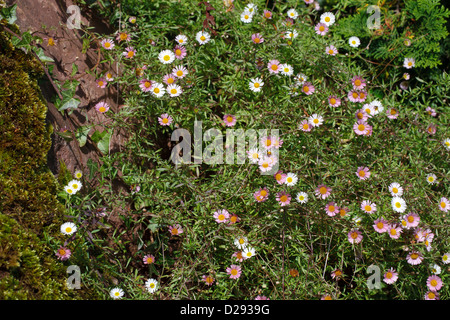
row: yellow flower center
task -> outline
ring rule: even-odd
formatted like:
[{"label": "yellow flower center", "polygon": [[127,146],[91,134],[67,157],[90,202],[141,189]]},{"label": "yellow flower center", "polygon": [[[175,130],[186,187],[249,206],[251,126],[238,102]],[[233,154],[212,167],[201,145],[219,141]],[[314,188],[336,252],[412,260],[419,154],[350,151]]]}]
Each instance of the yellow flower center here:
[{"label": "yellow flower center", "polygon": [[62,256],[66,254],[66,251],[64,249],[60,249],[58,250],[60,255]]},{"label": "yellow flower center", "polygon": [[230,273],[232,274],[230,275],[236,276],[238,272],[236,269],[232,269]]},{"label": "yellow flower center", "polygon": [[226,118],[228,120],[226,121],[230,123],[233,122],[233,117],[229,116]]},{"label": "yellow flower center", "polygon": [[309,92],[309,87],[308,86],[304,86],[303,89],[304,92]]},{"label": "yellow flower center", "polygon": [[255,38],[254,41],[256,43],[260,43],[260,39],[259,38]]},{"label": "yellow flower center", "polygon": [[358,130],[360,131],[364,131],[365,129],[365,125],[361,124],[358,125]]},{"label": "yellow flower center", "polygon": [[260,191],[260,195],[264,197],[267,195],[267,191],[263,189],[263,190]]},{"label": "yellow flower center", "polygon": [[104,82],[103,81],[99,81],[98,84],[100,87],[104,85]]},{"label": "yellow flower center", "polygon": [[104,113],[106,110],[106,108],[102,106],[100,107],[99,108],[99,112]]},{"label": "yellow flower center", "polygon": [[65,231],[68,233],[72,232],[72,228],[70,227],[66,227]]},{"label": "yellow flower center", "polygon": [[178,233],[178,229],[177,228],[173,228],[172,230],[172,234],[175,235],[179,234]]},{"label": "yellow flower center", "polygon": [[365,94],[362,92],[360,92],[359,95],[360,99],[364,99],[365,98]]},{"label": "yellow flower center", "polygon": [[287,180],[288,183],[291,183],[293,181],[292,177],[288,177]]},{"label": "yellow flower center", "polygon": [[150,88],[151,86],[151,82],[147,81],[144,83],[144,85],[146,88]]},{"label": "yellow flower center", "polygon": [[169,61],[170,59],[170,55],[166,55],[162,58],[166,61]]},{"label": "yellow flower center", "polygon": [[149,286],[149,287],[153,289],[154,287],[155,289],[155,284],[154,283],[150,283]]},{"label": "yellow flower center", "polygon": [[364,118],[363,117],[363,114],[360,112],[357,113],[357,118],[360,119]]},{"label": "yellow flower center", "polygon": [[360,86],[362,82],[360,81],[362,80],[356,79],[354,83],[355,83],[356,86]]},{"label": "yellow flower center", "polygon": [[278,70],[278,66],[275,64],[274,63],[271,67],[271,69],[275,71]]},{"label": "yellow flower center", "polygon": [[303,126],[303,129],[307,130],[309,127],[309,125],[305,123]]},{"label": "yellow flower center", "polygon": [[413,253],[411,256],[412,259],[414,260],[418,258],[420,256],[416,253]]},{"label": "yellow flower center", "polygon": [[392,190],[392,192],[396,194],[397,192],[398,194],[398,189],[394,187]]},{"label": "yellow flower center", "polygon": [[153,263],[153,258],[152,257],[148,257],[147,259],[147,263],[149,264]]},{"label": "yellow flower center", "polygon": [[260,84],[256,82],[255,84],[254,82],[254,87],[257,88],[261,87],[260,86]]},{"label": "yellow flower center", "polygon": [[367,205],[364,207],[365,211],[372,211],[372,210],[371,206]]},{"label": "yellow flower center", "polygon": [[165,124],[167,124],[169,122],[168,118],[164,118],[163,120],[162,118],[162,122]]},{"label": "yellow flower center", "polygon": [[108,48],[112,45],[111,44],[110,42],[105,42],[104,46],[106,47],[104,48]]},{"label": "yellow flower center", "polygon": [[331,18],[329,17],[325,17],[324,21],[325,19],[325,22],[330,22],[331,20]]},{"label": "yellow flower center", "polygon": [[321,25],[319,28],[319,31],[323,32],[325,29],[325,27]]},{"label": "yellow flower center", "polygon": [[353,92],[352,95],[353,98],[358,98],[358,96],[359,96],[357,92]]},{"label": "yellow flower center", "polygon": [[391,272],[387,272],[386,277],[387,279],[391,279],[393,277],[393,273]]},{"label": "yellow flower center", "polygon": [[356,232],[352,232],[351,234],[351,238],[354,239],[356,239],[358,237],[358,233]]},{"label": "yellow flower center", "polygon": [[48,41],[48,45],[50,46],[54,46],[55,44],[55,42],[53,38],[49,38]]},{"label": "yellow flower center", "polygon": [[331,205],[330,205],[328,209],[330,212],[334,212],[335,210],[335,206]]},{"label": "yellow flower center", "polygon": [[346,210],[345,209],[341,209],[339,212],[340,216],[343,217],[346,215]]},{"label": "yellow flower center", "polygon": [[202,35],[200,38],[201,41],[205,41],[206,39],[206,37]]},{"label": "yellow flower center", "polygon": [[288,198],[286,197],[288,196],[284,195],[280,197],[280,201],[282,202],[286,202]]},{"label": "yellow flower center", "polygon": [[154,93],[158,94],[160,91],[160,89],[158,88],[154,88]]},{"label": "yellow flower center", "polygon": [[438,283],[437,280],[434,279],[430,281],[430,285],[434,287],[437,286]]},{"label": "yellow flower center", "polygon": [[434,293],[430,291],[429,293],[428,291],[428,298],[430,299],[434,299],[435,297],[435,293]]},{"label": "yellow flower center", "polygon": [[334,52],[335,51],[331,49],[327,52],[330,54],[333,54]]},{"label": "yellow flower center", "polygon": [[359,172],[359,176],[362,177],[366,176],[365,175],[365,171],[364,170],[360,170]]},{"label": "yellow flower center", "polygon": [[380,222],[378,222],[376,226],[378,227],[376,228],[382,229],[384,227],[384,223]]},{"label": "yellow flower center", "polygon": [[172,93],[170,94],[176,94],[177,92],[178,91],[174,88],[172,88],[170,92]]},{"label": "yellow flower center", "polygon": [[335,98],[331,98],[330,101],[330,102],[332,105],[336,104],[336,99]]},{"label": "yellow flower center", "polygon": [[445,208],[446,207],[446,203],[442,201],[440,204],[441,208]]},{"label": "yellow flower center", "polygon": [[397,233],[396,228],[395,230],[394,228],[390,230],[390,234],[392,235],[396,235]]},{"label": "yellow flower center", "polygon": [[246,15],[245,14],[244,19],[249,19],[249,17],[250,16]]},{"label": "yellow flower center", "polygon": [[183,75],[183,71],[182,70],[178,70],[176,73],[177,76],[180,77]]},{"label": "yellow flower center", "polygon": [[176,49],[175,53],[178,57],[179,56],[182,54],[182,51],[179,49]]},{"label": "yellow flower center", "polygon": [[124,41],[125,40],[129,37],[128,36],[126,33],[121,33],[120,36],[120,40]]},{"label": "yellow flower center", "polygon": [[327,188],[325,187],[321,187],[319,190],[320,193],[322,194],[326,194],[327,192]]},{"label": "yellow flower center", "polygon": [[129,51],[127,54],[128,57],[131,58],[134,56],[134,52],[133,51]]},{"label": "yellow flower center", "polygon": [[408,222],[410,223],[414,222],[414,217],[412,216],[408,216],[407,219]]}]

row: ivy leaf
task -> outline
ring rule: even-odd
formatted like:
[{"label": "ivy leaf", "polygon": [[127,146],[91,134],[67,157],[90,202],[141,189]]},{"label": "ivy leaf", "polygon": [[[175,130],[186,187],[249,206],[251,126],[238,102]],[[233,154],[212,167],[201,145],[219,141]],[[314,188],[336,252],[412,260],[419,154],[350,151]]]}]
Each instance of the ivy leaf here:
[{"label": "ivy leaf", "polygon": [[42,48],[35,48],[35,47],[33,48],[35,52],[39,59],[43,62],[53,62],[55,61],[51,58],[45,55],[44,52]]},{"label": "ivy leaf", "polygon": [[64,99],[61,103],[61,107],[57,110],[62,111],[68,109],[74,109],[78,107],[80,103],[81,103],[79,99],[73,98],[71,98],[67,100]]},{"label": "ivy leaf", "polygon": [[14,6],[2,8],[0,11],[0,15],[2,18],[7,20],[8,24],[14,24],[14,23],[17,19],[16,11],[17,7],[17,4],[12,5]]},{"label": "ivy leaf", "polygon": [[88,126],[83,126],[78,128],[75,134],[75,138],[77,139],[80,145],[80,148],[84,146],[85,145],[87,140],[87,136],[91,128]]},{"label": "ivy leaf", "polygon": [[108,132],[107,132],[97,144],[98,149],[105,155],[109,153],[109,147],[110,141],[112,134]]}]

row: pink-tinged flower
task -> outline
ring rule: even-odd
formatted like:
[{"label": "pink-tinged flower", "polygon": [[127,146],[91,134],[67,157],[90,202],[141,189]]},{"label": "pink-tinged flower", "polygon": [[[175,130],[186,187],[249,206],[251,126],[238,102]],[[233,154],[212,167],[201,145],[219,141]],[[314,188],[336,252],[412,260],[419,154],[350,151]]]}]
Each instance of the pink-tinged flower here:
[{"label": "pink-tinged flower", "polygon": [[302,84],[302,93],[303,91],[306,95],[310,95],[315,92],[315,88],[310,82],[306,82]]},{"label": "pink-tinged flower", "polygon": [[261,188],[257,191],[254,193],[254,197],[256,201],[261,202],[263,202],[267,200],[269,196],[269,192],[267,188],[266,187],[262,187],[264,188]]},{"label": "pink-tinged flower", "polygon": [[377,231],[379,233],[383,233],[388,231],[389,227],[389,226],[388,222],[384,219],[382,218],[380,218],[375,220],[373,226],[376,232]]},{"label": "pink-tinged flower", "polygon": [[210,286],[214,283],[215,279],[210,275],[203,275],[201,280],[206,283],[206,285]]},{"label": "pink-tinged flower", "polygon": [[262,172],[266,172],[270,171],[275,163],[273,158],[267,156],[263,156],[258,162],[259,168],[261,171]]},{"label": "pink-tinged flower", "polygon": [[[418,242],[423,242],[425,239],[425,230],[421,228],[416,228],[413,235],[414,239]],[[406,221],[405,219],[405,223],[407,223]]]},{"label": "pink-tinged flower", "polygon": [[404,80],[409,80],[410,78],[410,74],[408,73],[404,73],[402,77],[403,77]]},{"label": "pink-tinged flower", "polygon": [[228,222],[230,216],[229,212],[225,209],[224,209],[214,212],[213,218],[214,217],[216,222],[219,223],[223,223]]},{"label": "pink-tinged flower", "polygon": [[304,120],[300,123],[299,128],[300,129],[305,132],[310,132],[312,128],[312,126],[309,122],[308,120]]},{"label": "pink-tinged flower", "polygon": [[174,49],[175,58],[182,60],[187,55],[187,51],[185,47],[180,45],[176,45]]},{"label": "pink-tinged flower", "polygon": [[339,215],[342,219],[343,218],[346,216],[347,216],[348,211],[349,213],[349,208],[345,207],[340,207],[339,211]]},{"label": "pink-tinged flower", "polygon": [[427,129],[427,133],[431,135],[434,135],[436,132],[436,127],[437,129],[436,125],[432,124],[430,124]]},{"label": "pink-tinged flower", "polygon": [[366,135],[369,131],[369,126],[366,122],[362,120],[358,120],[357,123],[354,124],[353,129],[356,134],[361,135]]},{"label": "pink-tinged flower", "polygon": [[264,296],[259,295],[255,297],[255,300],[271,300],[265,296]]},{"label": "pink-tinged flower", "polygon": [[403,90],[407,90],[408,88],[408,81],[402,81],[401,83],[400,81],[399,87]]},{"label": "pink-tinged flower", "polygon": [[321,296],[321,300],[333,300],[332,296],[329,294],[325,294]]},{"label": "pink-tinged flower", "polygon": [[435,117],[437,114],[435,110],[428,106],[426,109],[426,112],[433,117]]},{"label": "pink-tinged flower", "polygon": [[115,45],[113,41],[110,39],[103,39],[101,42],[102,47],[107,50],[109,50],[113,49]]},{"label": "pink-tinged flower", "polygon": [[361,204],[361,210],[365,211],[367,213],[371,214],[375,212],[376,212],[377,208],[376,209],[376,204],[371,202],[367,200],[364,200]]},{"label": "pink-tinged flower", "polygon": [[282,170],[277,171],[274,175],[274,179],[275,178],[278,184],[284,184],[286,179],[287,174],[283,173]]},{"label": "pink-tinged flower", "polygon": [[236,121],[236,116],[229,114],[225,114],[223,117],[224,122],[227,127],[231,127],[235,125],[237,120]]},{"label": "pink-tinged flower", "polygon": [[331,194],[332,189],[329,187],[325,185],[322,184],[318,186],[315,191],[316,196],[320,198],[325,199]]},{"label": "pink-tinged flower", "polygon": [[263,15],[264,18],[268,19],[272,19],[272,12],[268,10],[264,10]]},{"label": "pink-tinged flower", "polygon": [[149,92],[152,88],[153,81],[147,79],[143,79],[139,81],[139,85],[140,89],[144,92]]},{"label": "pink-tinged flower", "polygon": [[127,41],[127,42],[131,41],[131,37],[130,34],[129,34],[125,32],[119,32],[117,35],[116,40],[121,41]]},{"label": "pink-tinged flower", "polygon": [[361,242],[363,238],[362,233],[357,229],[352,229],[352,230],[348,232],[348,241],[353,244],[357,244]]},{"label": "pink-tinged flower", "polygon": [[360,102],[359,95],[358,91],[352,90],[350,92],[349,90],[348,96],[347,94],[349,100],[352,102]]},{"label": "pink-tinged flower", "polygon": [[415,65],[415,59],[413,58],[405,58],[404,61],[403,66],[408,69],[410,69],[414,67]]},{"label": "pink-tinged flower", "polygon": [[392,268],[391,268],[385,272],[384,275],[383,281],[387,284],[392,284],[396,282],[398,278],[398,272],[396,272],[396,270]]},{"label": "pink-tinged flower", "polygon": [[122,53],[124,57],[129,59],[133,58],[136,54],[136,50],[132,47],[128,47],[124,50],[126,51]]},{"label": "pink-tinged flower", "polygon": [[360,76],[354,76],[351,80],[353,88],[357,90],[363,90],[366,85],[366,81]]},{"label": "pink-tinged flower", "polygon": [[386,114],[389,119],[397,119],[399,115],[398,110],[394,108],[389,108],[386,110]]},{"label": "pink-tinged flower", "polygon": [[420,252],[416,251],[413,251],[409,253],[406,258],[408,263],[412,265],[418,265],[422,262],[423,258],[422,254]]},{"label": "pink-tinged flower", "polygon": [[238,262],[242,262],[244,260],[244,256],[242,255],[242,251],[237,251],[232,254],[232,258],[235,258]]},{"label": "pink-tinged flower", "polygon": [[405,215],[404,214],[404,219],[406,222],[406,226],[408,229],[417,227],[420,221],[420,216],[416,213],[411,212]]},{"label": "pink-tinged flower", "polygon": [[259,44],[264,42],[264,38],[258,33],[254,33],[256,34],[252,34],[251,38],[252,40],[255,44]]},{"label": "pink-tinged flower", "polygon": [[441,289],[443,285],[443,283],[440,277],[436,275],[432,275],[427,278],[427,286],[429,290],[435,292]]},{"label": "pink-tinged flower", "polygon": [[279,73],[281,68],[280,66],[280,62],[277,60],[270,60],[268,64],[268,69],[270,73],[277,74]]},{"label": "pink-tinged flower", "polygon": [[333,96],[329,96],[328,99],[329,105],[332,107],[337,107],[341,105],[341,99],[334,95]]},{"label": "pink-tinged flower", "polygon": [[322,35],[323,36],[327,34],[325,33],[327,33],[329,29],[327,25],[324,23],[320,23],[316,24],[315,28],[316,34]]},{"label": "pink-tinged flower", "polygon": [[267,150],[269,150],[273,148],[274,146],[273,142],[273,138],[270,136],[263,136],[260,140],[260,144]]},{"label": "pink-tinged flower", "polygon": [[129,22],[133,24],[135,24],[137,20],[138,19],[134,16],[132,16],[129,18]]},{"label": "pink-tinged flower", "polygon": [[183,66],[178,66],[174,68],[173,67],[172,74],[180,79],[183,78],[188,74],[188,70]]},{"label": "pink-tinged flower", "polygon": [[390,238],[394,239],[398,239],[403,231],[400,225],[396,224],[391,224],[393,225],[389,225],[388,232]]},{"label": "pink-tinged flower", "polygon": [[358,95],[359,95],[358,103],[359,102],[364,102],[367,98],[367,91],[359,91]]},{"label": "pink-tinged flower", "polygon": [[71,252],[68,248],[61,246],[60,247],[56,252],[56,256],[62,261],[64,261],[70,258],[71,254]]},{"label": "pink-tinged flower", "polygon": [[448,212],[450,209],[450,202],[447,198],[443,197],[440,200],[439,205],[439,209],[444,212]]},{"label": "pink-tinged flower", "polygon": [[231,214],[229,220],[229,225],[230,225],[240,222],[240,218],[235,214]]},{"label": "pink-tinged flower", "polygon": [[144,76],[144,72],[147,68],[147,65],[142,65],[144,66],[135,68],[135,73],[136,77],[142,77]]},{"label": "pink-tinged flower", "polygon": [[364,135],[368,136],[371,136],[373,132],[373,130],[372,126],[371,126],[367,124],[367,133]]},{"label": "pink-tinged flower", "polygon": [[168,74],[164,75],[163,80],[163,81],[166,85],[170,85],[175,83],[177,81],[177,77],[171,73],[172,74]]},{"label": "pink-tinged flower", "polygon": [[114,77],[112,73],[111,72],[107,72],[105,75],[105,77],[106,81],[110,82],[114,81]]},{"label": "pink-tinged flower", "polygon": [[160,125],[164,126],[168,126],[173,122],[173,118],[169,115],[166,113],[164,114],[162,114],[159,118],[158,116],[158,121]]},{"label": "pink-tinged flower", "polygon": [[364,109],[364,108],[357,110],[355,114],[355,117],[358,122],[360,120],[366,122],[369,117],[371,117],[371,115],[367,113]]},{"label": "pink-tinged flower", "polygon": [[361,180],[365,180],[369,178],[371,174],[368,167],[358,167],[356,172],[355,173]]},{"label": "pink-tinged flower", "polygon": [[134,184],[133,183],[130,187],[131,194],[135,194],[139,192],[141,188],[139,185]]},{"label": "pink-tinged flower", "polygon": [[169,226],[169,233],[174,236],[179,235],[183,233],[183,230],[180,224],[176,224],[172,226]]},{"label": "pink-tinged flower", "polygon": [[231,275],[230,276],[230,279],[238,279],[241,275],[241,267],[237,265],[232,265],[226,269],[227,274]]},{"label": "pink-tinged flower", "polygon": [[96,110],[101,113],[104,113],[108,111],[110,107],[109,106],[106,102],[100,102],[96,104],[95,107]]},{"label": "pink-tinged flower", "polygon": [[332,45],[328,46],[327,45],[325,52],[326,50],[326,54],[334,56],[338,53],[338,51],[336,47]]},{"label": "pink-tinged flower", "polygon": [[290,204],[291,198],[291,196],[287,193],[283,191],[276,193],[276,201],[278,201],[281,206],[285,206]]},{"label": "pink-tinged flower", "polygon": [[339,208],[336,204],[335,202],[331,202],[326,205],[325,210],[328,216],[332,217],[339,213]]},{"label": "pink-tinged flower", "polygon": [[155,257],[153,255],[149,254],[150,255],[145,255],[143,258],[143,263],[146,264],[150,265],[151,264],[155,263]]},{"label": "pink-tinged flower", "polygon": [[425,294],[424,299],[427,300],[439,300],[439,296],[438,292],[429,291]]},{"label": "pink-tinged flower", "polygon": [[339,269],[335,269],[337,270],[332,271],[331,275],[332,279],[334,279],[338,280],[343,276],[343,272]]},{"label": "pink-tinged flower", "polygon": [[102,77],[102,78],[97,79],[96,82],[97,86],[100,88],[105,88],[107,84],[107,80],[106,79]]}]

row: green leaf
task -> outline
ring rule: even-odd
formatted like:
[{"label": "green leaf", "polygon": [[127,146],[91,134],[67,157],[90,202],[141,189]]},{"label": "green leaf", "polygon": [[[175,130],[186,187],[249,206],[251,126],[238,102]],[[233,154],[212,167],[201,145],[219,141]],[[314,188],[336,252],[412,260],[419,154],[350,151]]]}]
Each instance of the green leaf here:
[{"label": "green leaf", "polygon": [[60,103],[62,104],[60,108],[57,110],[62,111],[68,109],[74,109],[78,107],[80,103],[80,100],[75,98],[70,98],[70,99],[66,101],[64,100]]},{"label": "green leaf", "polygon": [[92,127],[87,126],[83,126],[78,128],[76,134],[75,132],[75,136],[78,141],[80,145],[80,147],[82,147],[86,144],[87,138],[87,136],[91,128]]},{"label": "green leaf", "polygon": [[13,24],[17,19],[16,11],[17,7],[17,3],[12,6],[3,8],[0,11],[0,16],[5,19],[7,20],[8,24]]},{"label": "green leaf", "polygon": [[87,161],[87,166],[89,169],[89,179],[92,179],[97,171],[98,171],[98,166],[96,162],[94,162],[90,157]]},{"label": "green leaf", "polygon": [[102,132],[101,132],[97,130],[92,134],[91,138],[93,142],[98,143],[108,132],[106,130]]},{"label": "green leaf", "polygon": [[98,149],[105,155],[109,153],[109,147],[110,141],[112,134],[111,135],[108,131],[97,144]]},{"label": "green leaf", "polygon": [[53,62],[55,61],[51,58],[45,55],[43,50],[44,49],[40,48],[33,47],[33,49],[38,57],[42,62]]}]

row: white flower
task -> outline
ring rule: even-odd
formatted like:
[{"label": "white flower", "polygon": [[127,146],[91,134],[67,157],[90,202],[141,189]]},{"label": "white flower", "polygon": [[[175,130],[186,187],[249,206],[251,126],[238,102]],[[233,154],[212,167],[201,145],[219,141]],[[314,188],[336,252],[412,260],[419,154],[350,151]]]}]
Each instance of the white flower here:
[{"label": "white flower", "polygon": [[210,35],[206,32],[203,31],[199,31],[196,35],[196,39],[200,44],[201,45],[205,44],[210,41]]},{"label": "white flower", "polygon": [[246,247],[243,249],[242,256],[246,259],[253,257],[255,254],[255,249],[252,247]]},{"label": "white flower", "polygon": [[251,3],[249,3],[244,9],[244,11],[248,11],[252,16],[257,12],[257,6],[255,4]]},{"label": "white flower", "polygon": [[308,194],[304,192],[300,192],[296,194],[296,199],[299,203],[303,203],[302,204],[307,202],[308,200]]},{"label": "white flower", "polygon": [[171,97],[175,97],[179,96],[182,92],[182,88],[179,85],[175,84],[170,84],[172,85],[168,85],[166,90]]},{"label": "white flower", "polygon": [[415,59],[413,58],[405,58],[404,61],[403,66],[408,69],[410,69],[414,67],[415,65]]},{"label": "white flower", "polygon": [[71,222],[65,222],[67,223],[63,223],[60,227],[60,231],[65,235],[71,235],[77,231],[77,228],[75,224]]},{"label": "white flower", "polygon": [[178,35],[175,39],[175,40],[178,44],[183,46],[184,45],[188,42],[188,38],[184,35]]},{"label": "white flower", "polygon": [[383,107],[381,102],[377,100],[373,100],[369,105],[373,107],[374,108],[374,112],[373,115],[374,115],[381,113],[384,109],[384,107]]},{"label": "white flower", "polygon": [[80,181],[76,180],[71,180],[68,184],[69,187],[73,189],[74,193],[75,193],[81,189],[82,185]]},{"label": "white flower", "polygon": [[289,30],[291,31],[286,31],[285,36],[287,38],[291,39],[291,40],[296,38],[298,36],[298,32],[295,30]]},{"label": "white flower", "polygon": [[262,87],[263,87],[264,83],[261,78],[253,78],[255,79],[251,79],[249,85],[250,90],[252,90],[254,92],[260,92]]},{"label": "white flower", "polygon": [[313,127],[317,127],[321,125],[323,122],[323,117],[317,114],[313,114],[313,115],[309,117],[308,121]]},{"label": "white flower", "polygon": [[434,184],[437,183],[436,178],[437,178],[435,174],[428,174],[426,178],[428,183],[430,184]]},{"label": "white flower", "polygon": [[234,241],[234,245],[239,249],[242,250],[246,248],[248,243],[248,239],[246,237],[242,236],[238,238],[237,237]]},{"label": "white flower", "polygon": [[364,104],[362,109],[370,116],[368,117],[371,117],[376,114],[375,108],[372,105],[368,104]]},{"label": "white flower", "polygon": [[439,265],[435,264],[434,264],[430,266],[432,273],[437,275],[441,273],[441,267]]},{"label": "white flower", "polygon": [[254,148],[252,149],[251,149],[247,152],[248,156],[248,157],[252,163],[258,163],[260,158],[262,157],[262,153],[260,153],[258,149]]},{"label": "white flower", "polygon": [[450,138],[445,138],[447,139],[444,139],[442,143],[444,147],[446,147],[447,150],[450,150]]},{"label": "white flower", "polygon": [[153,82],[152,85],[151,89],[151,93],[156,97],[158,98],[162,97],[165,93],[165,89],[163,85],[162,84],[157,82]]},{"label": "white flower", "polygon": [[398,197],[402,196],[403,192],[403,188],[401,187],[399,183],[394,182],[389,185],[389,190],[392,196],[398,196]]},{"label": "white flower", "polygon": [[298,15],[298,13],[295,9],[291,9],[287,11],[287,15],[288,17],[293,19],[297,19]]},{"label": "white flower", "polygon": [[75,178],[80,179],[81,179],[83,175],[81,170],[76,170],[74,174]]},{"label": "white flower", "polygon": [[288,76],[291,76],[294,72],[294,71],[292,66],[288,64],[283,64],[281,65],[280,66],[281,74]]},{"label": "white flower", "polygon": [[124,293],[124,291],[122,289],[118,288],[113,288],[110,292],[110,296],[114,299],[119,299],[123,297]]},{"label": "white flower", "polygon": [[73,194],[77,193],[76,192],[74,189],[69,186],[65,186],[64,189],[66,192],[67,193],[70,195]]},{"label": "white flower", "polygon": [[360,39],[357,37],[355,36],[353,36],[349,38],[349,45],[352,47],[359,47],[360,43]]},{"label": "white flower", "polygon": [[154,293],[158,288],[158,281],[152,278],[150,279],[149,279],[145,282],[145,286],[150,293]]},{"label": "white flower", "polygon": [[320,17],[320,22],[326,24],[327,26],[331,26],[335,21],[335,15],[333,13],[329,12],[324,12]]},{"label": "white flower", "polygon": [[394,211],[402,213],[406,210],[406,203],[403,198],[397,197],[393,197],[391,201],[391,204]]},{"label": "white flower", "polygon": [[296,80],[299,86],[300,85],[307,81],[307,76],[302,73],[297,74],[294,78],[295,82]]},{"label": "white flower", "polygon": [[287,173],[285,181],[285,184],[289,186],[293,186],[297,183],[298,179],[297,175],[294,173],[288,172],[290,173]]},{"label": "white flower", "polygon": [[253,15],[248,11],[243,11],[245,12],[242,12],[240,17],[241,21],[245,23],[249,23],[253,21],[252,20]]},{"label": "white flower", "polygon": [[169,50],[164,50],[159,53],[158,58],[159,59],[161,63],[165,64],[169,64],[173,62],[175,59],[175,55],[173,51]]}]

